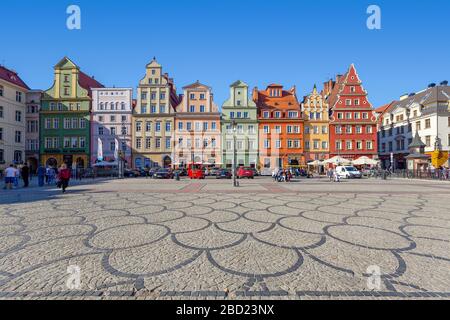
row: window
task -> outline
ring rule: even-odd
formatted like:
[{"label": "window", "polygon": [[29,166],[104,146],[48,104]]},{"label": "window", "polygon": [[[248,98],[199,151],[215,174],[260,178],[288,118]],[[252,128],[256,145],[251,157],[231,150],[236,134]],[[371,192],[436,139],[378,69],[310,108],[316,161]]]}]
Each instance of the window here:
[{"label": "window", "polygon": [[71,140],[71,147],[74,148],[78,148],[78,138],[76,137],[72,137]]},{"label": "window", "polygon": [[[3,118],[4,116],[4,107],[2,106],[0,106],[0,118]],[[449,121],[449,126],[450,124],[450,119]]]},{"label": "window", "polygon": [[160,95],[160,99],[163,100],[165,100],[166,96],[165,93],[161,93]]},{"label": "window", "polygon": [[281,118],[281,112],[277,111],[276,113],[275,111],[275,118]]},{"label": "window", "polygon": [[313,125],[313,133],[317,135],[318,133],[319,135],[319,127],[315,125],[314,127]]},{"label": "window", "polygon": [[200,100],[205,100],[205,94],[200,94]]},{"label": "window", "polygon": [[237,117],[238,119],[242,118],[242,112],[237,112]]},{"label": "window", "polygon": [[212,148],[216,148],[217,147],[217,143],[215,138],[212,138],[211,141],[211,146]]},{"label": "window", "polygon": [[147,121],[146,124],[146,132],[150,132],[152,129],[152,123]]},{"label": "window", "polygon": [[425,142],[427,147],[431,147],[431,136],[426,136],[425,138],[426,142]]},{"label": "window", "polygon": [[171,132],[172,128],[172,123],[170,122],[166,122],[165,128],[166,132]]},{"label": "window", "polygon": [[277,134],[281,134],[282,133],[282,129],[281,126],[275,126],[275,131]]},{"label": "window", "polygon": [[187,122],[186,125],[186,127],[187,131],[191,131],[192,129],[192,123],[191,122]]},{"label": "window", "polygon": [[123,135],[127,135],[127,127],[126,126],[122,126],[121,129],[121,134]]},{"label": "window", "polygon": [[353,93],[357,92],[356,91],[356,90],[355,86],[351,86],[350,88],[350,92]]},{"label": "window", "polygon": [[351,106],[352,104],[352,100],[350,99],[346,99],[345,104],[347,106]]},{"label": "window", "polygon": [[80,129],[85,129],[86,127],[86,119],[82,118],[84,119],[80,119]]},{"label": "window", "polygon": [[352,141],[347,141],[346,144],[346,150],[351,150],[353,149],[353,145]]},{"label": "window", "polygon": [[251,140],[249,141],[248,142],[248,149],[251,150],[255,150],[256,143],[254,142],[256,141]]},{"label": "window", "polygon": [[21,122],[22,120],[22,115],[21,111],[16,111],[15,115],[15,119],[17,122]]},{"label": "window", "polygon": [[142,147],[142,138],[136,138],[136,149],[141,149]]},{"label": "window", "polygon": [[305,149],[309,150],[311,146],[310,145],[310,141],[305,141]]},{"label": "window", "polygon": [[346,119],[349,119],[347,120],[352,119],[352,113],[346,113]]},{"label": "window", "polygon": [[183,131],[183,122],[179,122],[178,125],[178,129],[179,131]]},{"label": "window", "polygon": [[363,113],[362,114],[362,118],[364,119],[368,119],[368,114],[369,113],[365,112]]},{"label": "window", "polygon": [[359,99],[355,99],[354,101],[354,105],[357,106],[361,105],[360,104],[360,100]]},{"label": "window", "polygon": [[421,129],[421,123],[422,122],[418,121],[416,123],[416,131],[420,131]]},{"label": "window", "polygon": [[211,125],[211,130],[213,130],[213,131],[217,130],[217,127],[216,122],[212,122]]},{"label": "window", "polygon": [[189,111],[192,113],[196,112],[195,111],[195,106],[193,105],[191,105]]},{"label": "window", "polygon": [[367,141],[366,143],[366,147],[368,150],[372,150],[373,148],[373,142],[371,141]]},{"label": "window", "polygon": [[22,163],[22,151],[14,151],[14,162],[17,163]]},{"label": "window", "polygon": [[270,127],[266,125],[265,127],[264,125],[264,132],[265,134],[269,134],[270,132]]},{"label": "window", "polygon": [[208,131],[208,122],[203,122],[203,131]]},{"label": "window", "polygon": [[297,118],[298,116],[298,112],[294,111],[289,111],[288,113],[288,117],[291,118]]},{"label": "window", "polygon": [[0,86],[0,96],[3,96],[4,88],[3,86]]},{"label": "window", "polygon": [[4,155],[4,150],[2,149],[0,149],[0,163],[4,163],[5,162]]},{"label": "window", "polygon": [[373,127],[371,126],[366,126],[366,130],[367,134],[372,134],[373,132]]},{"label": "window", "polygon": [[352,132],[352,126],[351,125],[347,125],[346,128],[346,132],[347,134],[351,134]]},{"label": "window", "polygon": [[245,115],[243,116],[245,119],[249,118],[249,116],[248,112],[244,112],[243,114]]},{"label": "window", "polygon": [[[203,148],[207,148],[209,144],[209,143],[208,139],[205,138],[203,142]],[[241,142],[242,144],[242,141]],[[238,143],[239,145],[239,142]]]},{"label": "window", "polygon": [[269,149],[270,147],[270,140],[266,139],[264,141],[264,147],[265,149]]},{"label": "window", "polygon": [[113,136],[117,135],[116,134],[116,128],[115,127],[111,127],[110,130],[110,134]]},{"label": "window", "polygon": [[328,134],[328,127],[326,126],[322,126],[322,134]]},{"label": "window", "polygon": [[195,100],[195,94],[190,94],[190,98],[191,100]]},{"label": "window", "polygon": [[316,150],[320,149],[320,141],[318,140],[314,140],[313,145],[313,149]]},{"label": "window", "polygon": [[154,105],[151,105],[151,113],[154,114],[156,113],[156,105],[152,104]]},{"label": "window", "polygon": [[141,100],[147,100],[147,92],[142,92],[141,95]]},{"label": "window", "polygon": [[357,141],[356,144],[356,149],[358,150],[362,150],[363,149],[362,146],[362,142],[361,141]]},{"label": "window", "polygon": [[145,149],[151,149],[151,142],[152,138],[147,137],[146,140],[145,145]]},{"label": "window", "polygon": [[59,127],[59,120],[58,118],[54,118],[53,121],[53,129],[58,129]]},{"label": "window", "polygon": [[336,141],[336,149],[338,150],[342,150],[342,142],[340,141]]},{"label": "window", "polygon": [[142,130],[142,123],[140,122],[136,122],[136,132],[141,132]]},{"label": "window", "polygon": [[305,126],[305,134],[310,134],[310,127],[309,126]]},{"label": "window", "polygon": [[431,119],[426,119],[425,122],[425,129],[430,129],[431,127]]},{"label": "window", "polygon": [[63,147],[66,148],[70,148],[71,139],[68,137],[64,137],[63,140]]},{"label": "window", "polygon": [[292,127],[293,128],[291,125],[288,125],[287,128],[287,133],[289,134],[293,133]]},{"label": "window", "polygon": [[98,129],[98,133],[99,135],[103,135],[104,133],[104,128],[103,127],[99,127]]},{"label": "window", "polygon": [[156,122],[155,129],[156,132],[161,132],[161,122]]},{"label": "window", "polygon": [[361,134],[362,132],[362,126],[358,126],[360,125],[356,126],[356,132],[357,134]]},{"label": "window", "polygon": [[147,105],[143,104],[142,106],[141,104],[141,114],[146,114],[147,112]]},{"label": "window", "polygon": [[202,105],[200,107],[200,112],[203,113],[205,112],[205,107],[206,106]]},{"label": "window", "polygon": [[3,128],[0,128],[0,141],[3,140]]},{"label": "window", "polygon": [[116,122],[116,117],[115,116],[111,116],[110,118],[110,122],[112,123]]},{"label": "window", "polygon": [[22,92],[18,92],[17,90],[16,95],[16,101],[18,102],[22,102]]},{"label": "window", "polygon": [[276,140],[275,145],[276,149],[280,149],[281,147],[281,140]]},{"label": "window", "polygon": [[233,119],[235,118],[235,112],[230,112],[230,118]]},{"label": "window", "polygon": [[328,150],[328,142],[324,141],[322,141],[322,149],[326,150],[327,148]]},{"label": "window", "polygon": [[266,158],[265,160],[264,158],[264,167],[267,169],[271,167],[271,162],[270,158]]},{"label": "window", "polygon": [[250,134],[254,134],[255,133],[255,129],[254,125],[249,125],[248,127],[248,131]]},{"label": "window", "polygon": [[358,120],[361,118],[361,114],[359,113],[355,113],[354,116],[355,119]]},{"label": "window", "polygon": [[237,100],[237,106],[241,106],[241,100]]},{"label": "window", "polygon": [[166,113],[166,108],[165,104],[161,104],[160,107],[160,113],[162,114]]},{"label": "window", "polygon": [[115,141],[111,142],[110,143],[110,151],[115,151]]},{"label": "window", "polygon": [[337,119],[343,119],[343,113],[339,112],[338,114],[337,112]]}]

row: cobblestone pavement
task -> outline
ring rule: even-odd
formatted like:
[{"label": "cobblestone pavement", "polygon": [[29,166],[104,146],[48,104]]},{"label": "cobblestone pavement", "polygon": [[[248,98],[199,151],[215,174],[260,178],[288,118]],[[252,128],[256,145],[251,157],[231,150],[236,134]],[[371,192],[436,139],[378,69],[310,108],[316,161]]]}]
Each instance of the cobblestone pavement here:
[{"label": "cobblestone pavement", "polygon": [[[277,184],[268,179],[241,182],[239,190],[230,187],[229,181],[175,182],[138,179],[121,181],[106,181],[93,185],[81,185],[70,188],[66,196],[52,189],[0,191],[0,299],[120,299],[357,299],[450,298],[450,183],[401,180],[379,181],[351,181],[335,184],[320,180],[304,180],[290,184]],[[68,289],[68,266],[79,266],[81,273],[80,289]],[[377,266],[381,272],[381,287],[374,289],[368,286],[371,266]]]}]

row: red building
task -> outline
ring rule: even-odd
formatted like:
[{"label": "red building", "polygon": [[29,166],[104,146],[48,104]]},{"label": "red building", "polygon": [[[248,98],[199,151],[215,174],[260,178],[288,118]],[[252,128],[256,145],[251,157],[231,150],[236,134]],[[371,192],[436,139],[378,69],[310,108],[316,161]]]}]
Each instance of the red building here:
[{"label": "red building", "polygon": [[330,109],[330,157],[339,156],[350,160],[354,160],[360,157],[365,156],[373,159],[377,159],[377,115],[367,97],[367,93],[363,87],[354,65],[352,64],[345,75],[338,75],[335,81],[325,82],[323,94],[327,99]]}]

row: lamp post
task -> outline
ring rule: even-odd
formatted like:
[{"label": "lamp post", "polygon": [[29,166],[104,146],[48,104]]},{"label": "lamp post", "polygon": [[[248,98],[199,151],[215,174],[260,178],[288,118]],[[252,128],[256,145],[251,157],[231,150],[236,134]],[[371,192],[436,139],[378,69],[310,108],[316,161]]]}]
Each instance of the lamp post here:
[{"label": "lamp post", "polygon": [[237,157],[236,142],[237,123],[234,119],[232,123],[233,137],[233,185],[234,187],[238,187],[237,176],[236,177],[237,171],[236,173],[237,168],[236,161],[237,163],[236,155]]}]

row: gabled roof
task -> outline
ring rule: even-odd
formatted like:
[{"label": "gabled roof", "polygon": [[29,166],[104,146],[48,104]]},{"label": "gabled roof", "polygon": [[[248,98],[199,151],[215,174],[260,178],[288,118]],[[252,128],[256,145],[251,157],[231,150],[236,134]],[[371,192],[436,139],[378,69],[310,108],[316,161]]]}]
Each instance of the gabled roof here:
[{"label": "gabled roof", "polygon": [[30,89],[26,83],[22,80],[16,72],[6,68],[2,66],[0,66],[0,79],[2,79],[10,83],[23,88],[27,90],[31,90]]},{"label": "gabled roof", "polygon": [[248,87],[248,85],[244,82],[240,80],[237,80],[237,81],[231,84],[230,87]]},{"label": "gabled roof", "polygon": [[188,85],[182,88],[183,90],[190,89],[194,89],[202,87],[204,87],[208,89],[212,89],[210,87],[201,83],[197,80],[195,83]]},{"label": "gabled roof", "polygon": [[93,88],[104,88],[104,85],[99,82],[92,77],[91,77],[80,71],[79,74],[79,81],[78,81],[81,87],[90,91]]},{"label": "gabled roof", "polygon": [[394,102],[391,102],[376,109],[375,110],[376,113],[384,114],[383,113],[388,111],[389,110],[391,106],[393,106],[396,101],[392,101]]},{"label": "gabled roof", "polygon": [[148,68],[161,68],[162,66],[157,62],[156,57],[153,57],[153,60],[145,66]]}]

